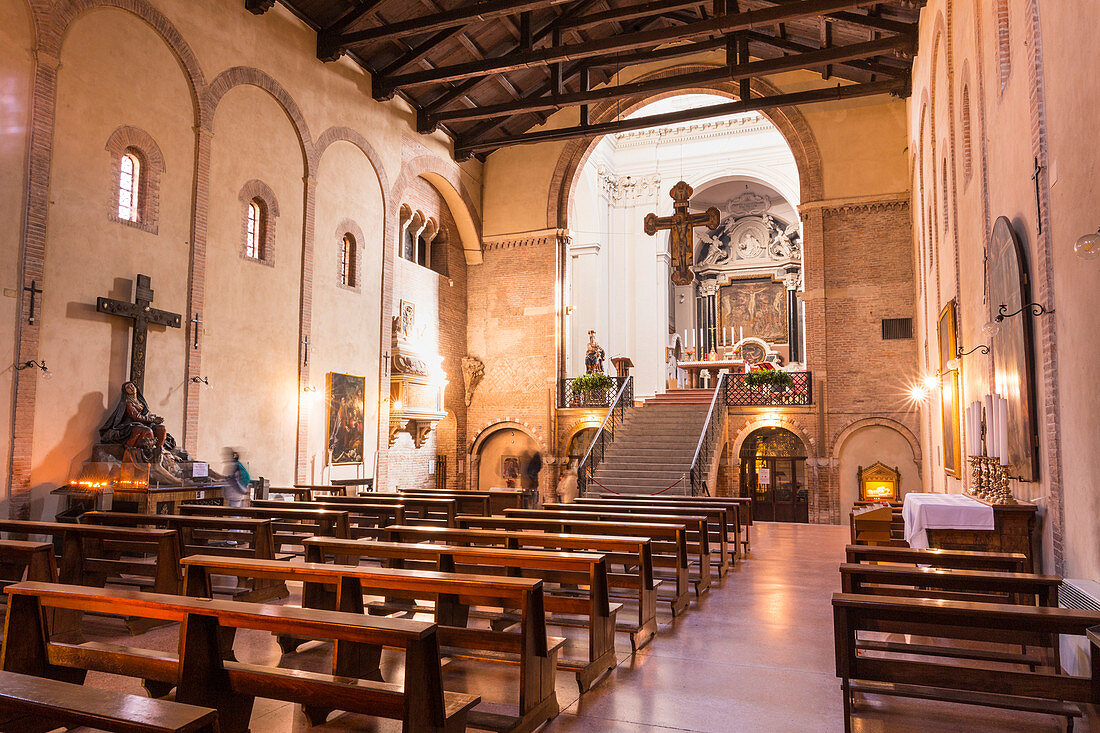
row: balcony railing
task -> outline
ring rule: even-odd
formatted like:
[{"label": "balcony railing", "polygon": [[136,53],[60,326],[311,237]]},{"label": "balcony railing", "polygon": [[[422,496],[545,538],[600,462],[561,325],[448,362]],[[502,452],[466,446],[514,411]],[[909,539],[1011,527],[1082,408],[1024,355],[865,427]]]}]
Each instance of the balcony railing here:
[{"label": "balcony railing", "polygon": [[725,404],[730,407],[743,406],[800,406],[812,404],[812,371],[788,372],[793,380],[793,385],[785,388],[765,386],[761,387],[753,387],[746,383],[745,374],[730,374],[725,383]]},{"label": "balcony railing", "polygon": [[590,391],[585,392],[573,391],[572,386],[575,378],[560,379],[559,383],[558,396],[558,408],[582,407],[608,408],[628,378],[624,377],[612,377],[614,385],[604,390]]}]

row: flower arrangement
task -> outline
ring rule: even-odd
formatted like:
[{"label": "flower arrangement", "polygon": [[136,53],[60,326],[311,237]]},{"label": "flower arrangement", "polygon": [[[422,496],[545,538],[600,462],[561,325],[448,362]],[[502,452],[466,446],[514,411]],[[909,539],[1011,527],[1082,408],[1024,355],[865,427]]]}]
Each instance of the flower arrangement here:
[{"label": "flower arrangement", "polygon": [[781,391],[792,388],[795,382],[792,377],[788,372],[768,369],[756,369],[745,375],[745,383],[750,387],[757,389],[769,388],[773,391]]},{"label": "flower arrangement", "polygon": [[579,376],[574,379],[572,383],[572,390],[578,393],[595,392],[609,389],[614,386],[614,379],[605,373],[588,373]]}]

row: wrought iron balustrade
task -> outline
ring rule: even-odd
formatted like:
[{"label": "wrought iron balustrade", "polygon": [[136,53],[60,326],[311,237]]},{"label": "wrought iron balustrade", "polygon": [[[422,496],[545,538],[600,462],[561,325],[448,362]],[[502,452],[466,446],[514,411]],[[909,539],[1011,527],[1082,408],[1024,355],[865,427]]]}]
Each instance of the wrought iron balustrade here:
[{"label": "wrought iron balustrade", "polygon": [[607,449],[614,440],[616,428],[622,425],[626,415],[626,409],[634,406],[634,389],[633,378],[629,376],[624,378],[616,378],[619,385],[608,406],[609,408],[606,416],[577,470],[577,487],[580,496],[584,496],[596,469],[604,457]]},{"label": "wrought iron balustrade", "polygon": [[728,412],[725,408],[724,399],[728,383],[732,375],[722,373],[716,386],[690,469],[690,487],[692,496],[703,496],[711,494],[706,481],[715,453],[722,448],[722,440],[728,418]]},{"label": "wrought iron balustrade", "polygon": [[750,386],[746,380],[747,375],[738,373],[729,374],[725,384],[725,404],[732,407],[739,406],[800,406],[812,404],[812,371],[788,372],[794,383],[788,387],[782,387],[767,385],[759,387]]},{"label": "wrought iron balustrade", "polygon": [[620,390],[629,377],[611,377],[614,381],[612,386],[606,389],[593,391],[573,391],[573,384],[576,378],[567,378],[559,380],[558,397],[558,408],[581,407],[591,407],[604,408],[609,407]]}]

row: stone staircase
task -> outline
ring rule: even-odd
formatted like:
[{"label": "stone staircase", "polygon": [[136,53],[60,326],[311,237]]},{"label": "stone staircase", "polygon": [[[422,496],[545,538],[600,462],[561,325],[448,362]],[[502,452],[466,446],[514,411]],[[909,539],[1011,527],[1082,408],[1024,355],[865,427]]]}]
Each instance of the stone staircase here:
[{"label": "stone staircase", "polygon": [[682,477],[682,481],[664,494],[690,494],[690,482],[687,477],[713,395],[712,390],[674,390],[645,401],[643,406],[630,409],[594,476],[599,483],[589,485],[589,491],[597,492],[603,490],[599,484],[614,492],[651,494],[665,489]]}]

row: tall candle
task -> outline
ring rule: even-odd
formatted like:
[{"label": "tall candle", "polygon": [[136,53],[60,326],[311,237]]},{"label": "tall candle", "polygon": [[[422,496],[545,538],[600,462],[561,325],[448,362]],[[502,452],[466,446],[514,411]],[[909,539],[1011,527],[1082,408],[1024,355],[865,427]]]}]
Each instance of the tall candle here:
[{"label": "tall candle", "polygon": [[743,326],[739,327],[740,336],[740,340],[742,340],[744,339],[743,330]]},{"label": "tall candle", "polygon": [[995,429],[995,423],[996,421],[993,395],[988,394],[984,396],[984,404],[986,435],[985,444],[986,448],[985,455],[992,457],[996,456],[997,447],[995,438],[996,434]]},{"label": "tall candle", "polygon": [[999,450],[998,455],[1002,465],[1008,465],[1008,445],[1007,447],[1008,438],[1007,401],[1005,398],[998,396],[996,408],[997,412],[997,422],[999,434]]}]

